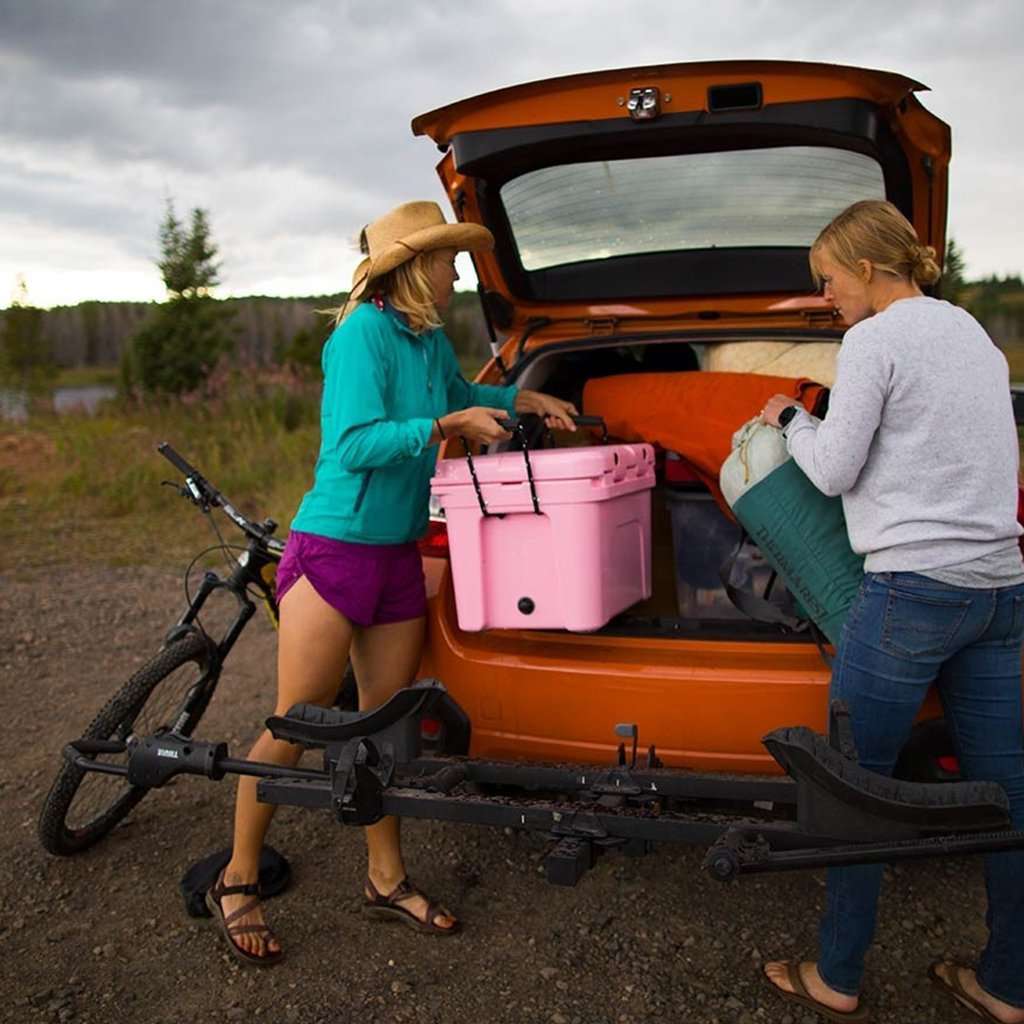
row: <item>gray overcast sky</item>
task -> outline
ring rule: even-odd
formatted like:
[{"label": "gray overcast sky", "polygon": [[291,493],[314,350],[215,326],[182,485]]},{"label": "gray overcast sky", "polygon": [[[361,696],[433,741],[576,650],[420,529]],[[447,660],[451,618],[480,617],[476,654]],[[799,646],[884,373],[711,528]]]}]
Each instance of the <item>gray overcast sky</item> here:
[{"label": "gray overcast sky", "polygon": [[146,299],[163,297],[153,260],[165,196],[172,195],[181,214],[197,204],[208,209],[223,259],[221,294],[310,294],[345,289],[357,259],[352,239],[365,221],[406,198],[437,198],[448,209],[433,169],[438,155],[431,141],[411,137],[412,116],[466,96],[520,82],[595,69],[691,60],[756,58],[828,61],[897,71],[931,86],[921,100],[953,127],[949,228],[965,250],[970,275],[1018,273],[1024,268],[1022,240],[1024,5],[1020,0],[941,0],[836,4],[798,0],[589,0],[504,0],[348,3],[341,0],[0,0],[0,305],[7,305],[19,273],[27,280],[30,300],[44,306],[87,299]]}]

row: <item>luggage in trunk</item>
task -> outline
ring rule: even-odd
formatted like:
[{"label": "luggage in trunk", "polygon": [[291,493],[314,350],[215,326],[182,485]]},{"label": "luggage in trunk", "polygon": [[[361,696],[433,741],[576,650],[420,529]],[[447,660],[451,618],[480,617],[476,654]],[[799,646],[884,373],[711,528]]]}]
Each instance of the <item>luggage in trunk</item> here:
[{"label": "luggage in trunk", "polygon": [[851,550],[840,497],[826,497],[812,484],[789,455],[779,430],[753,420],[736,433],[733,453],[722,467],[721,488],[735,515],[814,622],[831,642],[837,645],[845,618],[863,578],[863,558]]}]

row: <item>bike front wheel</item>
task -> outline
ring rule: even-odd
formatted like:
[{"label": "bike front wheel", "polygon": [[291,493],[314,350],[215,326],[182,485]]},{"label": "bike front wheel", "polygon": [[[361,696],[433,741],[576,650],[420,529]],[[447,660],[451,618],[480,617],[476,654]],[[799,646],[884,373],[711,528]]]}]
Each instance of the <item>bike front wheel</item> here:
[{"label": "bike front wheel", "polygon": [[[193,631],[169,644],[137,672],[107,701],[81,738],[127,740],[131,735],[146,736],[172,729],[182,735],[191,735],[206,708],[216,681],[217,670],[214,651],[207,636]],[[44,802],[37,830],[43,847],[54,855],[68,856],[87,849],[109,833],[146,796],[148,789],[130,785],[125,777],[86,770],[65,760]],[[127,764],[127,754],[96,756],[108,763]]]}]

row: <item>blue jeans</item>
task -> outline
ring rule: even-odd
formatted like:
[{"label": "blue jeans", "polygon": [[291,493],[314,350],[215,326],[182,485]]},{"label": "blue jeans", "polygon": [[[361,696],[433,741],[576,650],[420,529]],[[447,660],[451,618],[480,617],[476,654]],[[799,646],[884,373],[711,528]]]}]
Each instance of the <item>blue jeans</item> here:
[{"label": "blue jeans", "polygon": [[[831,695],[848,703],[860,764],[876,772],[889,776],[930,686],[936,683],[963,773],[967,778],[999,782],[1008,793],[1013,827],[1024,830],[1024,725],[1022,721],[1021,651],[1024,628],[1024,584],[992,590],[961,589],[912,573],[866,574],[843,629],[832,677]],[[868,865],[828,870],[826,909],[819,928],[819,972],[829,987],[846,994],[859,994],[864,956],[873,938],[883,866]],[[978,981],[987,992],[1015,1007],[1024,1008],[1024,850],[986,855],[984,864],[988,901],[989,942],[978,963]]]}]

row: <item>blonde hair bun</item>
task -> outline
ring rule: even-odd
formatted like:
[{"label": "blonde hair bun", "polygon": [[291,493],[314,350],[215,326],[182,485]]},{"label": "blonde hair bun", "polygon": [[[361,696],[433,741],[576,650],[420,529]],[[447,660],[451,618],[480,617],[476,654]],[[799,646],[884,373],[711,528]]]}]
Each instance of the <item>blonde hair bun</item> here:
[{"label": "blonde hair bun", "polygon": [[922,246],[916,246],[912,271],[912,278],[918,284],[924,286],[933,284],[940,279],[941,273],[936,256],[936,250],[931,246]]}]

